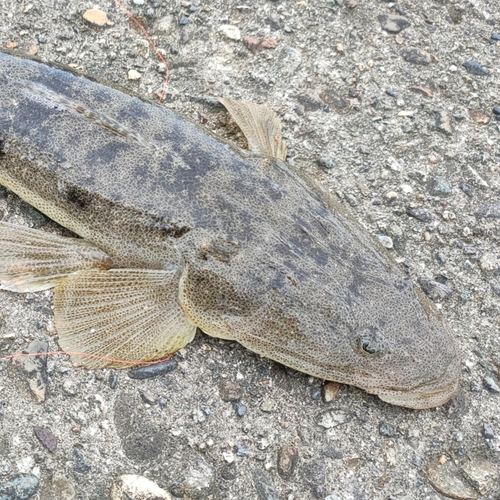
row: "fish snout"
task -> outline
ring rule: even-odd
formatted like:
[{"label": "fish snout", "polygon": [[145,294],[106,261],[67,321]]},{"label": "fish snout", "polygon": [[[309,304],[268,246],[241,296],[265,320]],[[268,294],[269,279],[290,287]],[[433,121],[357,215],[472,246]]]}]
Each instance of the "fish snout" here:
[{"label": "fish snout", "polygon": [[459,390],[461,364],[458,356],[450,362],[441,376],[433,380],[411,388],[406,390],[396,389],[385,389],[370,391],[378,395],[379,398],[388,403],[413,409],[428,409],[443,405],[456,396]]}]

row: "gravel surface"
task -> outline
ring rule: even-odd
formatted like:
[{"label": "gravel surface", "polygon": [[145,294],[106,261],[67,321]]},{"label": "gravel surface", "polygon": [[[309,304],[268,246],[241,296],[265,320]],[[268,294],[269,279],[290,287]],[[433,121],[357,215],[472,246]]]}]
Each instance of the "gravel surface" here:
[{"label": "gravel surface", "polygon": [[[412,411],[393,406],[350,386],[333,387],[260,357],[231,342],[215,340],[200,333],[161,373],[129,377],[125,371],[75,369],[65,357],[51,356],[0,363],[0,498],[9,500],[34,499],[180,498],[191,499],[327,500],[477,498],[500,498],[500,335],[500,144],[500,4],[493,0],[430,0],[391,2],[379,0],[227,1],[132,0],[125,5],[145,26],[166,57],[171,74],[164,105],[233,143],[244,145],[242,136],[213,98],[226,96],[269,104],[282,118],[291,162],[322,182],[393,254],[412,278],[438,304],[458,339],[463,361],[462,393],[451,403],[430,411]],[[162,86],[165,70],[137,27],[110,1],[0,0],[0,43],[42,58],[82,68],[86,73],[154,99]],[[51,306],[51,291],[22,295],[0,292],[0,353],[57,351]],[[55,228],[54,223],[0,187],[0,219],[37,228]],[[84,12],[96,8],[108,14],[95,20]]]}]

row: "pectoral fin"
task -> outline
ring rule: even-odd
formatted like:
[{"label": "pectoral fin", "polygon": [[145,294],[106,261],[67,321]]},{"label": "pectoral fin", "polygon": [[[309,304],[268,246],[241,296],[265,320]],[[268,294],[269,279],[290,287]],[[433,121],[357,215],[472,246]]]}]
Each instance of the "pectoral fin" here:
[{"label": "pectoral fin", "polygon": [[219,101],[224,105],[247,139],[250,150],[286,161],[286,146],[282,138],[281,123],[277,115],[266,106],[227,98],[219,98]]},{"label": "pectoral fin", "polygon": [[[108,270],[95,270],[78,272],[65,279],[55,290],[54,302],[55,308],[55,322],[61,348],[68,352],[84,353],[96,356],[134,362],[158,359],[181,348],[193,339],[197,327],[187,320],[177,301],[179,286],[179,274],[175,271],[120,269]],[[109,366],[123,368],[131,365],[84,356],[73,356],[72,360],[77,364],[93,369]]]},{"label": "pectoral fin", "polygon": [[55,286],[69,274],[84,269],[99,268],[103,269],[112,267],[111,258],[91,244],[81,239],[64,237],[39,230],[32,229],[3,222],[0,222],[0,288],[16,292],[31,292],[47,289]]}]

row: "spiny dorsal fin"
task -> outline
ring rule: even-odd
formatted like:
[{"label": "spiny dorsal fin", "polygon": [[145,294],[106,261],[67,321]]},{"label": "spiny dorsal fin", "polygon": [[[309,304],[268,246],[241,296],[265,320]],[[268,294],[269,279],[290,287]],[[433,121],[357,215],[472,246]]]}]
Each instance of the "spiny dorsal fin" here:
[{"label": "spiny dorsal fin", "polygon": [[[179,274],[175,271],[124,269],[82,271],[72,274],[57,287],[54,294],[55,322],[61,348],[68,352],[76,352],[133,362],[159,359],[181,348],[193,339],[196,332],[196,326],[188,321],[177,302],[179,287]],[[123,368],[131,365],[82,356],[72,356],[72,362],[93,369],[109,366]]]},{"label": "spiny dorsal fin", "polygon": [[256,152],[282,160],[286,160],[286,146],[282,138],[281,121],[275,113],[264,105],[235,100],[230,98],[219,98],[219,101],[224,105],[247,139],[250,150]]},{"label": "spiny dorsal fin", "polygon": [[48,289],[55,286],[69,274],[84,269],[98,268],[105,269],[113,266],[110,257],[96,247],[81,239],[65,237],[43,231],[15,225],[0,221],[0,288],[16,292],[31,292]]}]

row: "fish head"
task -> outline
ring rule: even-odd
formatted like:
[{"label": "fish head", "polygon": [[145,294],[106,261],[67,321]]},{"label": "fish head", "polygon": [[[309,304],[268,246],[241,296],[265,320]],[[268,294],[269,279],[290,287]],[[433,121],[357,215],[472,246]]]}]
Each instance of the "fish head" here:
[{"label": "fish head", "polygon": [[[238,254],[232,262],[221,260],[219,254],[217,260],[206,254],[200,259],[191,258],[181,281],[181,304],[193,322],[206,333],[216,337],[236,340],[251,350],[285,365],[317,377],[357,386],[391,404],[416,409],[430,408],[444,404],[458,392],[461,367],[455,340],[438,311],[408,278],[395,274],[371,273],[359,266],[351,266],[349,279],[342,279],[342,272],[294,275],[289,267],[273,267],[263,257],[261,261],[254,259],[248,273],[241,272],[249,258],[245,255],[240,262]],[[245,249],[238,249],[242,255]]]}]

